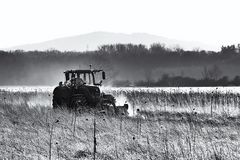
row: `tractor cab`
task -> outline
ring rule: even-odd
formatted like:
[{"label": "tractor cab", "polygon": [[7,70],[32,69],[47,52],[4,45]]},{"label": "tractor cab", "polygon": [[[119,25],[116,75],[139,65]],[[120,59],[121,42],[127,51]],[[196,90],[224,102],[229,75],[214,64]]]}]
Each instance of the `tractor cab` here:
[{"label": "tractor cab", "polygon": [[91,70],[68,70],[64,72],[65,76],[65,84],[69,84],[69,83],[74,85],[78,83],[85,84],[83,85],[97,86],[101,86],[102,84],[102,80],[105,80],[106,78],[105,72],[102,70],[93,70],[89,69]]}]

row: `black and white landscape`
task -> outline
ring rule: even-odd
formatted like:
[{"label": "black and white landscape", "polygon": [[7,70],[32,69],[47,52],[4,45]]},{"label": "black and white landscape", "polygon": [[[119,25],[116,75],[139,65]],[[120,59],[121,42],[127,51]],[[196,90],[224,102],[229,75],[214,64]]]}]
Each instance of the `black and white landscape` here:
[{"label": "black and white landscape", "polygon": [[26,0],[0,1],[0,17],[1,21],[0,30],[0,159],[18,160],[22,159],[55,160],[75,160],[79,159],[108,160],[153,160],[178,159],[201,160],[240,159],[239,147],[240,97],[240,61],[239,2],[235,0],[210,1],[172,0],[167,1],[161,0],[123,0],[119,1],[105,0],[71,0],[67,1],[55,0],[38,0],[34,1]]}]

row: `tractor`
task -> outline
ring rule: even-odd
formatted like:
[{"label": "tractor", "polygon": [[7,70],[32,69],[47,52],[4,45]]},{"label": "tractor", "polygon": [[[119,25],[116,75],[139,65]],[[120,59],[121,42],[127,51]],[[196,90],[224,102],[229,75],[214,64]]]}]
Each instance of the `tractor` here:
[{"label": "tractor", "polygon": [[[106,78],[106,73],[102,70],[93,70],[90,65],[90,69],[86,70],[68,70],[64,72],[65,76],[65,83],[59,82],[59,86],[56,87],[53,92],[53,109],[66,109],[70,111],[78,112],[83,113],[85,112],[104,113],[112,115],[128,115],[128,104],[124,104],[123,106],[116,106],[116,99],[112,95],[101,92],[99,87]],[[100,79],[97,84],[96,80],[97,78]]]}]

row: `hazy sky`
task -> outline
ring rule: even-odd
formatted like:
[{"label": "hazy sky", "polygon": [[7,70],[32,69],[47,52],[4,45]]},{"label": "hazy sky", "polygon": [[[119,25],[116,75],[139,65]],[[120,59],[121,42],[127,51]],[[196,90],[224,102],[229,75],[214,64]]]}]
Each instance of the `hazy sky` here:
[{"label": "hazy sky", "polygon": [[56,38],[82,34],[97,31],[101,31],[125,33],[143,32],[180,40],[197,41],[213,44],[235,44],[240,43],[240,6],[238,0],[0,0],[0,48],[2,48],[29,43],[39,42]]}]

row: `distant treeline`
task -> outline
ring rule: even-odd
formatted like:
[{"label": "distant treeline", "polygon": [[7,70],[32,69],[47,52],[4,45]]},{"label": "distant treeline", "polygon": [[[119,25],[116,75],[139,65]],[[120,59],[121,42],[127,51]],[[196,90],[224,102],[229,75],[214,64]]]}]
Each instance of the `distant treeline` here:
[{"label": "distant treeline", "polygon": [[[71,51],[61,52],[56,50],[38,51],[29,51],[27,52],[19,50],[11,51],[0,51],[0,85],[56,85],[59,81],[63,80],[63,71],[69,69],[88,68],[89,64],[92,64],[94,68],[100,68],[106,71],[108,78],[108,84],[110,84],[114,81],[128,81],[132,82],[141,81],[156,81],[166,74],[171,75],[171,77],[187,77],[197,80],[206,79],[209,69],[213,74],[214,70],[218,73],[212,76],[215,81],[223,76],[227,76],[231,79],[240,74],[240,52],[239,54],[240,46],[229,45],[231,46],[223,46],[219,52],[199,50],[186,51],[178,47],[176,48],[167,48],[162,44],[152,44],[148,49],[145,45],[122,44],[116,44],[114,45],[106,45],[100,46],[98,50],[82,52]],[[209,82],[205,85],[213,83]]]},{"label": "distant treeline", "polygon": [[133,83],[127,80],[117,81],[119,80],[114,81],[113,84],[114,87],[128,87],[132,86],[137,87],[192,87],[197,86],[195,87],[212,86],[240,86],[240,76],[238,76],[234,77],[231,81],[227,76],[222,77],[218,79],[196,79],[188,77],[175,76],[171,77],[168,75],[166,74],[162,76],[162,78],[156,81],[139,81],[133,82]]}]

